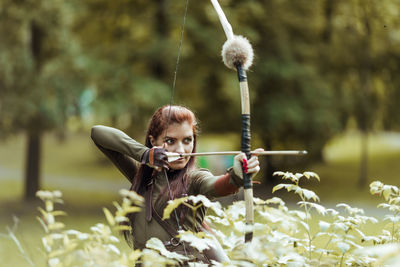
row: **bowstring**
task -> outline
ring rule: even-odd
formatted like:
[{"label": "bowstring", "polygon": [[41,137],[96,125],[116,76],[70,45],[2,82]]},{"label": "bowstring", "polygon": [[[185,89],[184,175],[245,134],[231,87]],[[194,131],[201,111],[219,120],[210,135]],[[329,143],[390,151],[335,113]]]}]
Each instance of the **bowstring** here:
[{"label": "bowstring", "polygon": [[[178,48],[178,52],[176,61],[174,74],[173,79],[171,94],[167,119],[166,132],[165,130],[164,141],[168,133],[168,129],[170,120],[172,104],[174,103],[174,95],[178,70],[183,42],[183,38],[184,30],[186,22],[188,6],[189,4],[189,0],[186,0],[186,1],[183,20],[181,28],[179,45]],[[173,198],[167,173],[165,169],[163,171],[167,183],[169,194],[169,199],[173,201]],[[176,209],[174,209],[174,212],[178,229],[181,230],[182,228],[179,222],[178,214],[177,213]],[[185,255],[187,256],[187,252],[186,247],[184,242],[182,242]]]},{"label": "bowstring", "polygon": [[176,61],[174,75],[173,79],[171,95],[169,107],[165,136],[167,136],[168,129],[170,120],[170,117],[171,107],[174,102],[174,96],[176,84],[178,69],[180,61],[180,57],[183,43],[183,38],[184,30],[186,22],[187,13],[189,2],[189,0],[186,0],[184,15],[182,24],[181,28],[180,39],[178,49],[177,59]]}]

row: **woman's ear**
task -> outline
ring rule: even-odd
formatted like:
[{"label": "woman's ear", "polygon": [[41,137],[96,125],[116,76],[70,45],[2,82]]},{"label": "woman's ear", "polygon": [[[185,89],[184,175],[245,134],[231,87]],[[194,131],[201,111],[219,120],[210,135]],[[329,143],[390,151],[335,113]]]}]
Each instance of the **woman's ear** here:
[{"label": "woman's ear", "polygon": [[149,139],[152,146],[155,146],[155,141],[156,141],[154,137],[151,135],[149,135]]}]

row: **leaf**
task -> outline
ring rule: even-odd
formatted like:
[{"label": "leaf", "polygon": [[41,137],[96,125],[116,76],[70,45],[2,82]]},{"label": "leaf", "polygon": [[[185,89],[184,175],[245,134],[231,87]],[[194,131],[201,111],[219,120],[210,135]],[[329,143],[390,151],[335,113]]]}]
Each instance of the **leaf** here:
[{"label": "leaf", "polygon": [[302,256],[298,254],[293,252],[289,252],[288,254],[283,256],[278,259],[278,263],[285,266],[305,266],[305,258]]},{"label": "leaf", "polygon": [[49,231],[48,227],[47,226],[47,225],[42,218],[37,216],[38,217],[36,217],[44,229],[47,234]]},{"label": "leaf", "polygon": [[285,174],[286,173],[281,171],[277,171],[273,173],[273,176],[284,176]]},{"label": "leaf", "polygon": [[66,226],[63,223],[59,222],[55,222],[55,223],[49,225],[48,227],[50,231],[55,230],[60,230]]},{"label": "leaf", "polygon": [[54,216],[65,216],[68,214],[66,212],[57,210],[58,211],[54,211],[50,213]]},{"label": "leaf", "polygon": [[195,248],[199,251],[201,252],[204,250],[215,246],[214,243],[214,239],[210,236],[203,232],[194,233],[190,231],[184,231],[186,232],[182,232],[179,234],[180,240],[189,243],[189,245]]},{"label": "leaf", "polygon": [[301,205],[302,206],[309,206],[310,208],[314,208],[319,214],[324,215],[325,215],[327,211],[326,211],[325,207],[322,206],[322,205],[315,203],[303,201],[301,201],[297,203]]},{"label": "leaf", "polygon": [[171,259],[159,254],[154,250],[150,249],[143,249],[141,255],[141,260],[142,264],[140,264],[144,267],[166,266],[173,265],[171,266],[176,266],[177,264],[176,260]]},{"label": "leaf", "polygon": [[333,223],[334,227],[334,229],[340,229],[344,231],[345,233],[348,229],[348,225],[347,227],[344,223],[340,222],[335,223],[337,222]]},{"label": "leaf", "polygon": [[126,214],[132,213],[139,212],[141,211],[141,207],[133,206],[131,206],[124,209],[124,210]]},{"label": "leaf", "polygon": [[277,204],[283,206],[285,205],[285,202],[280,198],[278,197],[274,197],[265,201],[266,204]]},{"label": "leaf", "polygon": [[42,241],[43,245],[44,246],[46,251],[49,252],[51,251],[52,241],[47,235],[46,237],[42,237]]},{"label": "leaf", "polygon": [[319,175],[313,172],[304,172],[303,174],[307,179],[314,178],[318,180],[319,181],[320,181],[320,177],[318,176]]},{"label": "leaf", "polygon": [[383,188],[383,195],[386,201],[389,199],[392,193],[392,188],[389,186],[385,185]]},{"label": "leaf", "polygon": [[115,226],[114,229],[117,231],[131,231],[132,227],[131,229],[131,226],[127,225],[117,225],[119,226]]},{"label": "leaf", "polygon": [[394,198],[390,199],[389,204],[399,204],[400,202],[400,197],[392,197]]},{"label": "leaf", "polygon": [[202,195],[198,195],[196,196],[189,196],[188,199],[190,201],[194,204],[201,202],[205,207],[210,208],[219,216],[223,216],[224,215],[224,211],[223,213],[221,205],[219,202],[213,202],[209,200],[206,196]]},{"label": "leaf", "polygon": [[122,211],[123,210],[119,203],[115,201],[113,201],[113,205],[115,206],[118,211]]},{"label": "leaf", "polygon": [[305,212],[296,210],[293,210],[289,212],[289,214],[293,214],[298,217],[302,220],[305,220],[307,216]]},{"label": "leaf", "polygon": [[130,200],[134,202],[136,205],[141,206],[142,206],[144,202],[144,198],[140,195],[133,191],[132,191],[125,189],[121,189],[119,192],[121,196],[126,197]]},{"label": "leaf", "polygon": [[391,221],[391,222],[396,224],[397,223],[400,221],[400,217],[398,214],[397,216],[391,215],[385,215],[384,220],[385,221]]},{"label": "leaf", "polygon": [[180,262],[182,262],[189,259],[186,256],[179,254],[175,252],[171,252],[167,250],[162,242],[162,241],[157,238],[153,237],[146,242],[146,247],[157,251],[162,255],[168,258],[177,260]]},{"label": "leaf", "polygon": [[40,190],[36,192],[36,196],[40,198],[42,200],[44,200],[52,198],[53,196],[51,192],[43,190]]},{"label": "leaf", "polygon": [[374,195],[379,194],[380,194],[382,189],[384,185],[382,182],[378,181],[375,181],[370,184],[370,193]]},{"label": "leaf", "polygon": [[[190,267],[207,267],[211,265],[203,263],[195,262],[189,262],[188,265]],[[214,265],[214,264],[213,262],[213,266],[217,266],[219,265]],[[212,261],[214,261],[213,259]]]},{"label": "leaf", "polygon": [[129,255],[128,257],[130,262],[134,263],[140,258],[142,253],[141,252],[139,249],[135,249],[137,250],[132,251]]},{"label": "leaf", "polygon": [[285,187],[285,184],[279,184],[274,187],[273,188],[272,193],[273,193],[278,190],[283,189],[281,188]]},{"label": "leaf", "polygon": [[330,223],[320,220],[319,222],[319,226],[322,232],[326,232],[329,228],[331,225]]},{"label": "leaf", "polygon": [[337,245],[337,247],[341,250],[343,254],[347,252],[350,248],[350,245],[344,242],[338,242]]},{"label": "leaf", "polygon": [[221,224],[227,226],[231,225],[230,224],[229,220],[225,217],[222,218],[220,217],[210,215],[206,217],[208,218],[206,219],[208,219],[214,222],[215,223]]},{"label": "leaf", "polygon": [[67,252],[63,249],[57,249],[59,250],[54,250],[48,254],[49,259],[50,258],[54,258],[59,256]]},{"label": "leaf", "polygon": [[52,200],[46,200],[45,203],[45,207],[47,212],[50,212],[54,210],[54,204]]},{"label": "leaf", "polygon": [[117,216],[113,219],[115,219],[115,222],[120,223],[124,222],[128,222],[129,220],[127,217],[123,216]]},{"label": "leaf", "polygon": [[379,203],[377,207],[380,208],[386,208],[388,209],[392,206],[386,203],[380,203],[380,205]]},{"label": "leaf", "polygon": [[182,198],[178,198],[173,200],[169,200],[168,203],[168,204],[164,210],[163,216],[163,220],[171,218],[170,217],[170,215],[178,206],[187,201],[188,197],[184,197]]},{"label": "leaf", "polygon": [[316,193],[312,191],[307,189],[302,189],[302,194],[307,200],[312,199],[319,202],[320,201],[319,197],[315,194]]},{"label": "leaf", "polygon": [[114,226],[115,224],[115,220],[113,216],[109,210],[107,208],[103,207],[103,211],[108,222],[111,226]]},{"label": "leaf", "polygon": [[308,231],[306,232],[310,232],[310,229],[308,224],[303,221],[297,221]]},{"label": "leaf", "polygon": [[114,245],[113,244],[110,244],[106,245],[107,249],[113,252],[118,255],[122,254],[121,253],[118,248]]}]

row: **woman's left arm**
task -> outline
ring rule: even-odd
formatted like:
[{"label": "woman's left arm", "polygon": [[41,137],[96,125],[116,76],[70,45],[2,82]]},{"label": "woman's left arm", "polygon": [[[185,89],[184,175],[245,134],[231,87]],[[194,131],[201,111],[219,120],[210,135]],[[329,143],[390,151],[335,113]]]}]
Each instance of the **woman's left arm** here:
[{"label": "woman's left arm", "polygon": [[[243,186],[243,176],[242,165],[247,173],[251,173],[253,178],[260,170],[258,158],[256,153],[248,160],[243,152],[235,156],[233,166],[227,170],[226,174],[219,176],[213,176],[209,171],[205,171],[199,170],[191,185],[189,188],[190,193],[195,194],[201,194],[211,198],[221,197],[236,193],[238,192],[239,188]],[[254,152],[263,152],[263,149],[258,149]]]}]

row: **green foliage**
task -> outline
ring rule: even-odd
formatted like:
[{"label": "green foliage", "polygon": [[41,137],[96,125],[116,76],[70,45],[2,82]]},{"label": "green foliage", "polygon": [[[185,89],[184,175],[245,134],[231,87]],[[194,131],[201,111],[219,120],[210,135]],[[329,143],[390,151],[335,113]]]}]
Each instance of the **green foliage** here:
[{"label": "green foliage", "polygon": [[[384,196],[385,202],[378,206],[386,208],[395,214],[385,216],[384,221],[388,219],[389,225],[384,227],[379,235],[367,235],[363,229],[367,223],[379,224],[376,218],[364,215],[364,210],[342,203],[335,206],[345,212],[325,207],[308,200],[319,200],[318,196],[306,189],[299,186],[301,179],[319,178],[317,174],[309,172],[295,174],[288,172],[275,173],[294,184],[278,184],[273,190],[287,189],[299,196],[301,200],[298,204],[303,210],[290,210],[282,199],[275,197],[266,200],[254,199],[255,207],[255,234],[252,242],[244,244],[245,220],[244,201],[236,202],[225,208],[221,208],[219,204],[212,202],[203,196],[193,196],[170,201],[166,213],[172,213],[171,209],[183,204],[195,211],[201,205],[212,208],[215,215],[209,215],[205,218],[213,227],[214,236],[204,232],[195,233],[188,231],[180,231],[178,238],[199,251],[215,246],[215,242],[219,242],[229,257],[231,262],[220,263],[214,262],[212,266],[281,266],[285,265],[306,266],[318,266],[322,265],[337,266],[379,266],[399,263],[398,253],[400,249],[399,244],[399,190],[396,186],[386,185],[377,181],[370,184],[371,194]],[[49,266],[130,266],[140,262],[146,266],[160,266],[175,265],[187,260],[187,256],[168,251],[159,239],[151,238],[146,245],[146,249],[127,251],[120,250],[117,245],[121,240],[113,233],[121,230],[116,222],[123,222],[126,214],[138,211],[144,199],[133,192],[121,190],[123,198],[122,204],[115,202],[116,211],[113,215],[108,209],[104,209],[108,225],[99,223],[92,227],[90,233],[85,233],[74,230],[65,230],[65,226],[56,220],[56,216],[66,214],[54,209],[54,203],[62,203],[60,191],[40,191],[37,195],[45,202],[45,209],[40,209],[41,214],[39,218],[46,232],[42,241]],[[313,224],[310,217],[317,210],[318,218]]]},{"label": "green foliage", "polygon": [[78,44],[71,34],[70,29],[73,18],[73,7],[64,1],[6,1],[1,3],[0,14],[0,36],[8,36],[0,43],[0,88],[0,117],[1,135],[5,136],[20,131],[41,132],[51,129],[57,129],[63,132],[68,117],[81,114],[79,99],[85,86],[86,80],[80,61],[82,57]]}]

